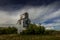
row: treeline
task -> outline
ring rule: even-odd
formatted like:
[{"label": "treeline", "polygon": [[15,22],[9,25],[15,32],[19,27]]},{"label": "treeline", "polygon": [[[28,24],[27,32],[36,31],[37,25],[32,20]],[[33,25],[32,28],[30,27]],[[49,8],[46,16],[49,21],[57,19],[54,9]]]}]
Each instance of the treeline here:
[{"label": "treeline", "polygon": [[17,33],[17,29],[14,27],[10,27],[6,28],[0,27],[0,34],[16,34]]},{"label": "treeline", "polygon": [[26,30],[22,30],[24,31],[20,33],[23,34],[34,34],[32,35],[38,34],[42,35],[53,34],[57,31],[53,30],[46,30],[45,27],[40,25],[40,26],[35,25],[37,24],[30,24],[30,25]]},{"label": "treeline", "polygon": [[[57,31],[53,30],[45,30],[45,27],[40,25],[41,26],[37,26],[36,24],[30,24],[28,28],[25,29],[27,30],[23,30],[20,34],[25,34],[23,35],[27,34],[26,35],[31,34],[35,35],[37,34],[44,35],[42,34],[46,35],[49,34],[53,34],[57,33]],[[14,27],[2,28],[0,26],[0,34],[17,34],[17,29]],[[59,33],[60,33],[60,31],[58,32]]]}]

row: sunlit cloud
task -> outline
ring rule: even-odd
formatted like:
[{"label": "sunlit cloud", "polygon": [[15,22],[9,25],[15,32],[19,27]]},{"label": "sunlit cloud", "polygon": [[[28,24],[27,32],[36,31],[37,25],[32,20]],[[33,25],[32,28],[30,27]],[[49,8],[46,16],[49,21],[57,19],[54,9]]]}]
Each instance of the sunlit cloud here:
[{"label": "sunlit cloud", "polygon": [[16,24],[17,21],[20,17],[20,15],[26,12],[30,13],[29,14],[29,18],[33,21],[32,22],[34,21],[36,24],[38,22],[43,24],[45,26],[56,26],[60,25],[60,19],[57,19],[53,20],[53,23],[49,23],[47,24],[43,22],[48,21],[57,17],[60,17],[60,9],[59,5],[60,7],[59,2],[55,2],[53,3],[52,3],[48,5],[34,6],[36,7],[32,6],[29,6],[27,5],[21,9],[14,11],[16,10],[12,11],[8,11],[0,10],[0,24]]}]

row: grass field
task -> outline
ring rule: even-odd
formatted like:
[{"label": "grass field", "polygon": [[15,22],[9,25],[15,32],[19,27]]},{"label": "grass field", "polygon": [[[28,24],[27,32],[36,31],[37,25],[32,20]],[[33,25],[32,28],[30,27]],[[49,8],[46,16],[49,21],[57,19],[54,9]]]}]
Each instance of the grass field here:
[{"label": "grass field", "polygon": [[4,35],[0,35],[0,40],[60,40],[60,35],[56,34],[58,35],[24,35],[12,34],[2,34]]},{"label": "grass field", "polygon": [[[32,33],[30,33],[30,35],[27,34],[23,35],[24,34],[24,32],[22,32],[23,34],[18,34],[16,33],[16,29],[15,28],[10,28],[10,27],[9,28],[0,28],[0,40],[60,40],[60,31],[55,31],[55,30],[53,31],[53,30],[49,30],[48,32],[47,29],[44,34],[40,34],[40,35],[38,35],[36,34],[34,35],[32,33],[34,33],[34,31],[32,30],[33,32]],[[25,31],[27,33],[27,31]],[[39,32],[39,31],[38,31]],[[11,33],[10,33],[11,32]],[[9,34],[10,33],[10,34]]]}]

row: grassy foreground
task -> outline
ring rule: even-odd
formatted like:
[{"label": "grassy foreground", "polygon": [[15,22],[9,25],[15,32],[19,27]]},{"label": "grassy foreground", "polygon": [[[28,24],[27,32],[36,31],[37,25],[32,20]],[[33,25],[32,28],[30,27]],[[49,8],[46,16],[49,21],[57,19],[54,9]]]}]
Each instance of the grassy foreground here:
[{"label": "grassy foreground", "polygon": [[0,40],[60,40],[60,35],[56,34],[58,35],[24,35],[12,34],[3,34],[5,35],[0,35]]}]

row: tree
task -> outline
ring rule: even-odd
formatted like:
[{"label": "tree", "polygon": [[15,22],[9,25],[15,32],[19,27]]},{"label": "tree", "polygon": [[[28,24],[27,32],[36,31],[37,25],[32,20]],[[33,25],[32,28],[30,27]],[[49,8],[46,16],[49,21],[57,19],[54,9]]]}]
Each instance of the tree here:
[{"label": "tree", "polygon": [[44,34],[45,30],[44,26],[38,26],[34,24],[30,24],[28,28],[21,33],[25,34],[23,33],[28,34]]}]

